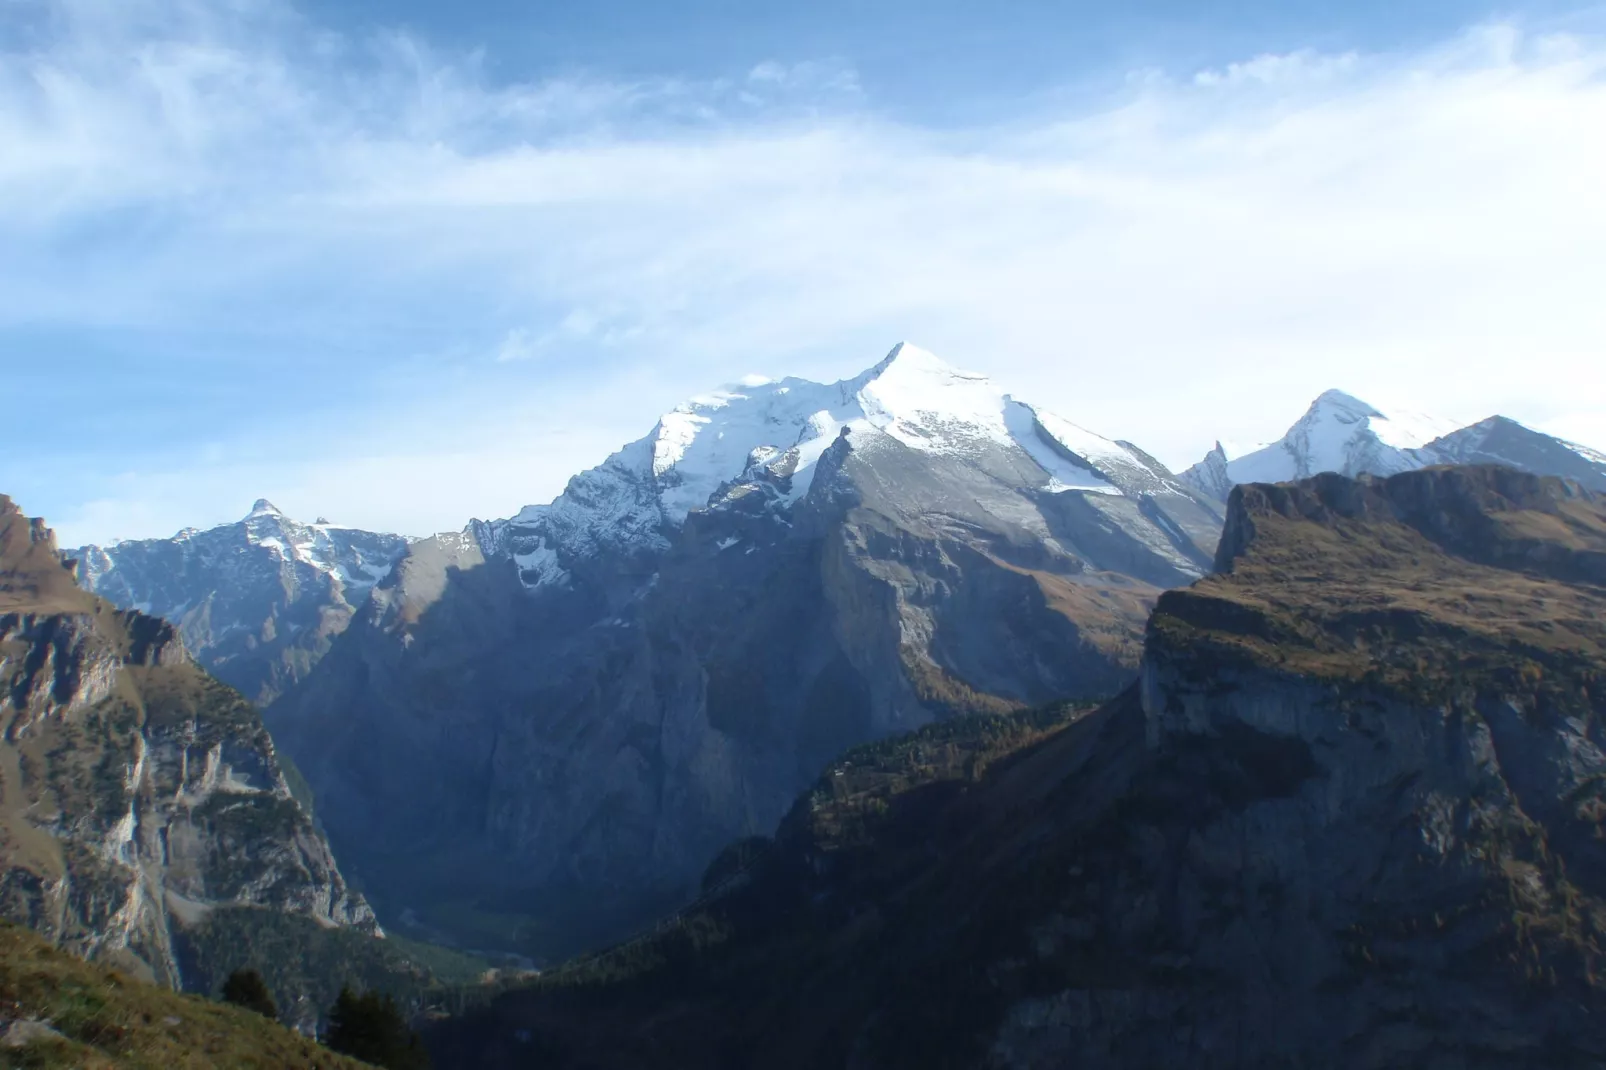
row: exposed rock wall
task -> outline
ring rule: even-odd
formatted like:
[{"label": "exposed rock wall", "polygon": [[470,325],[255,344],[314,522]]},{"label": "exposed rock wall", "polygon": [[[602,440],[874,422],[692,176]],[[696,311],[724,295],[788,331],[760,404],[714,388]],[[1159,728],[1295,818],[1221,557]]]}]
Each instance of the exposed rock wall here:
[{"label": "exposed rock wall", "polygon": [[406,547],[408,541],[398,536],[339,527],[325,523],[304,524],[283,515],[267,501],[258,501],[250,514],[238,522],[203,531],[186,530],[168,539],[129,540],[106,546],[86,546],[71,552],[82,585],[120,606],[174,622],[186,646],[204,668],[262,706],[270,702],[311,670]]},{"label": "exposed rock wall", "polygon": [[0,498],[0,570],[11,592],[0,621],[0,910],[76,953],[113,962],[175,987],[182,985],[175,934],[217,906],[251,906],[306,915],[328,925],[378,929],[366,902],[346,886],[325,840],[290,793],[271,740],[253,706],[193,665],[173,625],[133,611],[120,611],[74,587],[44,528],[23,518],[8,499]]},{"label": "exposed rock wall", "polygon": [[[991,1046],[992,1065],[1016,1068],[1078,1065],[1593,1065],[1606,1056],[1606,1036],[1596,1023],[1606,1001],[1596,981],[1606,906],[1601,790],[1606,763],[1606,591],[1594,565],[1606,539],[1606,504],[1574,485],[1502,468],[1409,472],[1384,481],[1324,476],[1295,485],[1241,487],[1233,494],[1219,560],[1226,574],[1162,597],[1152,623],[1138,690],[1143,749],[1115,807],[1106,803],[1078,863],[1099,881],[1100,895],[1071,892],[1043,923],[1042,964],[1080,982],[1014,1003]],[[1102,961],[1128,960],[1131,977],[1112,984],[1073,964],[1089,949]]]},{"label": "exposed rock wall", "polygon": [[1102,708],[959,720],[843,755],[798,802],[774,840],[736,843],[711,872],[704,901],[641,940],[551,974],[438,1035],[442,1067],[517,1068],[539,1050],[553,1067],[795,1068],[1047,1070],[1060,1067],[1577,1068],[1606,1065],[1606,836],[1606,587],[1587,573],[1606,540],[1606,501],[1566,483],[1502,469],[1416,471],[1383,481],[1333,477],[1234,491],[1224,547],[1230,571],[1161,595],[1148,630],[1139,683]]},{"label": "exposed rock wall", "polygon": [[[533,954],[558,953],[619,935],[690,894],[710,859],[733,838],[772,832],[794,799],[842,749],[947,716],[1118,691],[1136,672],[1142,625],[1158,588],[1098,562],[1128,563],[1158,581],[1181,582],[1209,555],[1181,533],[1184,522],[1214,539],[1213,518],[1170,490],[1182,554],[1146,522],[1075,522],[1054,512],[1015,469],[1032,462],[1004,454],[938,470],[931,458],[871,429],[859,429],[824,450],[806,493],[793,500],[783,454],[717,490],[707,507],[618,549],[598,535],[550,553],[552,515],[541,514],[539,536],[514,526],[417,542],[357,622],[304,685],[269,710],[269,723],[318,791],[321,815],[343,859],[386,895],[393,914],[462,919],[469,898],[574,920],[522,947]],[[588,495],[616,494],[638,514],[651,494],[607,465],[582,479]],[[507,927],[459,936],[477,942],[509,939]]]}]

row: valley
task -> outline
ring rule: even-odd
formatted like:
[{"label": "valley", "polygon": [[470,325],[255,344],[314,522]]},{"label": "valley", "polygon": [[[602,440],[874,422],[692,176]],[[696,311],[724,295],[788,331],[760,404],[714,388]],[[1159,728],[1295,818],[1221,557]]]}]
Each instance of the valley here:
[{"label": "valley", "polygon": [[1497,418],[1461,430],[1386,416],[1345,394],[1325,393],[1279,444],[1174,474],[1135,445],[1099,437],[907,345],[857,377],[837,384],[755,383],[693,400],[543,505],[454,533],[405,538],[292,520],[263,500],[240,523],[161,539],[59,552],[46,528],[6,503],[3,564],[5,913],[59,947],[157,985],[210,995],[242,964],[259,970],[286,1023],[315,1032],[342,985],[397,995],[424,1026],[438,1066],[850,1066],[1253,1065],[1341,1052],[1346,1065],[1395,1065],[1443,1049],[1472,1065],[1562,1051],[1587,1063],[1602,1046],[1589,1023],[1598,917],[1595,846],[1606,524],[1600,456]]}]

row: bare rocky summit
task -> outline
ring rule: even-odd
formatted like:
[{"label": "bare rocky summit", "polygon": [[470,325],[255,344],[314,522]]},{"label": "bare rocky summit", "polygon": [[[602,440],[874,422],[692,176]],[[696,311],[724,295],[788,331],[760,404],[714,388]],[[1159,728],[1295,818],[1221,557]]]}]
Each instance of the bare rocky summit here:
[{"label": "bare rocky summit", "polygon": [[407,540],[399,536],[341,527],[323,520],[307,525],[284,515],[272,503],[260,498],[242,520],[205,530],[187,529],[168,539],[127,540],[107,546],[88,545],[71,551],[80,584],[115,604],[172,622],[200,666],[256,703],[265,706],[309,672],[406,548]]}]

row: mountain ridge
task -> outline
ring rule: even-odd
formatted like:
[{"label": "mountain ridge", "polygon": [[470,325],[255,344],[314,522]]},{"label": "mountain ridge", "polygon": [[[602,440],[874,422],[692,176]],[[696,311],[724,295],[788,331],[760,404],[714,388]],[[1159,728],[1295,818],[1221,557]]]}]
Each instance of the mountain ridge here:
[{"label": "mountain ridge", "polygon": [[962,371],[909,343],[900,343],[883,360],[857,376],[826,385],[796,378],[743,384],[694,398],[664,416],[647,436],[623,447],[598,466],[577,475],[551,504],[527,506],[506,520],[470,522],[487,555],[513,551],[529,586],[562,581],[562,558],[589,556],[598,539],[614,534],[662,550],[664,529],[680,525],[691,510],[709,508],[721,486],[747,487],[754,478],[766,481],[790,505],[808,489],[820,456],[842,434],[878,432],[921,452],[981,457],[989,452],[1023,454],[1044,473],[1042,487],[1119,493],[1139,492],[1185,494],[1169,471],[1140,450],[1101,437],[1014,399],[981,375]]},{"label": "mountain ridge", "polygon": [[87,545],[71,551],[80,584],[117,603],[174,622],[201,665],[263,706],[308,672],[405,549],[406,538],[323,523],[303,524],[288,517],[265,499],[257,499],[244,519],[205,530],[186,528],[170,539],[126,540],[106,547]]},{"label": "mountain ridge", "polygon": [[[1160,594],[1210,572],[1222,528],[1232,464],[1219,449],[1216,483],[1176,476],[1136,444],[1091,433],[906,343],[858,375],[832,384],[751,379],[687,401],[543,505],[397,546],[358,600],[323,586],[294,603],[268,550],[269,578],[229,631],[240,652],[206,651],[219,673],[250,665],[272,731],[306,774],[341,858],[373,889],[387,922],[416,918],[419,932],[546,959],[626,929],[688,894],[707,861],[731,838],[770,832],[821,765],[848,747],[948,717],[1107,694],[1136,677],[1147,616]],[[1328,391],[1313,406],[1300,441],[1350,461],[1420,467],[1423,432],[1408,420],[1378,437],[1379,412],[1348,395]],[[1495,454],[1544,470],[1565,446],[1500,422],[1432,440],[1474,461]]]},{"label": "mountain ridge", "polygon": [[1062,1066],[1593,1066],[1606,1056],[1599,936],[1606,931],[1606,856],[1599,838],[1606,715],[1606,499],[1559,479],[1481,466],[1416,470],[1381,479],[1323,475],[1291,485],[1245,485],[1232,493],[1221,572],[1161,596],[1148,632],[1139,682],[1097,710],[1054,710],[953,722],[843,756],[796,804],[774,839],[736,843],[709,869],[704,899],[643,938],[562,968],[435,1032],[441,1066],[663,1067],[977,1067],[1024,1070]]},{"label": "mountain ridge", "polygon": [[1225,501],[1234,486],[1241,483],[1276,482],[1306,478],[1325,471],[1353,477],[1364,473],[1381,476],[1441,464],[1501,464],[1541,474],[1561,475],[1596,490],[1606,489],[1606,454],[1532,430],[1511,419],[1497,415],[1463,427],[1435,417],[1399,412],[1389,415],[1345,392],[1333,389],[1322,393],[1280,439],[1232,459],[1218,441],[1200,462],[1183,471],[1179,478],[1196,490]]},{"label": "mountain ridge", "polygon": [[[831,385],[792,380],[743,386],[691,402],[597,467],[575,477],[554,503],[413,544],[325,660],[267,712],[270,725],[309,777],[338,850],[375,886],[398,890],[381,909],[458,925],[494,902],[546,903],[549,916],[651,891],[654,903],[595,930],[604,937],[687,894],[708,861],[731,837],[770,830],[822,765],[849,746],[942,717],[1112,691],[1135,672],[1142,623],[1158,591],[1209,569],[1220,511],[1141,451],[1095,436],[906,344],[860,376]],[[494,857],[502,886],[432,886],[431,870],[487,872]],[[541,958],[557,946],[523,948]],[[445,905],[454,894],[479,904]]]},{"label": "mountain ridge", "polygon": [[[524,506],[504,519],[470,520],[459,534],[477,542],[483,557],[513,559],[524,588],[566,582],[569,564],[606,557],[623,578],[614,598],[643,581],[690,514],[759,491],[773,516],[792,508],[811,484],[818,459],[845,428],[866,438],[883,437],[926,453],[989,451],[1019,473],[1039,470],[1043,491],[1103,492],[1113,499],[1170,503],[1147,517],[1111,517],[1111,507],[1092,510],[1089,520],[1140,536],[1142,565],[1128,555],[1114,566],[1164,588],[1208,569],[1224,503],[1234,483],[1250,478],[1293,478],[1320,470],[1388,472],[1441,463],[1504,463],[1606,489],[1606,454],[1540,434],[1499,416],[1428,439],[1449,425],[1430,417],[1389,416],[1343,391],[1327,390],[1281,441],[1243,457],[1229,458],[1219,442],[1201,462],[1177,476],[1131,441],[1104,438],[1006,393],[979,374],[962,371],[906,341],[859,375],[830,384],[753,377],[691,399],[662,416],[650,432],[574,478],[550,503]],[[126,608],[142,608],[176,622],[200,663],[265,707],[308,675],[414,539],[290,519],[263,498],[243,520],[203,531],[188,528],[169,539],[147,539],[76,549],[81,582]]]}]

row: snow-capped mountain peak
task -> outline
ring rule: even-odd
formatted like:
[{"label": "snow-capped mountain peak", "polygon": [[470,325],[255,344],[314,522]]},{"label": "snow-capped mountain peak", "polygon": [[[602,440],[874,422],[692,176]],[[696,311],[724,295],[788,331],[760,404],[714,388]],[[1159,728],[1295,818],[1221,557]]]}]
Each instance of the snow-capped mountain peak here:
[{"label": "snow-capped mountain peak", "polygon": [[[1467,454],[1478,452],[1499,456],[1499,451],[1507,446],[1513,437],[1527,437],[1533,439],[1544,439],[1581,458],[1589,465],[1606,466],[1606,453],[1577,443],[1536,432],[1515,421],[1503,416],[1494,416],[1465,427],[1437,443],[1435,447],[1448,454],[1452,462]],[[1507,463],[1520,467],[1530,462],[1520,457],[1507,458]]]},{"label": "snow-capped mountain peak", "polygon": [[80,584],[118,603],[166,618],[180,628],[187,646],[207,669],[259,701],[266,702],[306,670],[375,585],[388,574],[409,543],[404,537],[324,524],[304,524],[286,516],[267,499],[258,499],[243,519],[204,530],[188,528],[167,539],[126,540],[110,547],[86,546],[74,551]]},{"label": "snow-capped mountain peak", "polygon": [[1301,422],[1307,428],[1321,428],[1329,432],[1326,445],[1339,436],[1330,433],[1352,426],[1362,429],[1386,445],[1396,449],[1418,449],[1460,427],[1456,422],[1432,415],[1395,408],[1386,413],[1348,393],[1336,389],[1326,391],[1317,398]]},{"label": "snow-capped mountain peak", "polygon": [[1436,464],[1503,464],[1534,472],[1566,476],[1594,489],[1606,488],[1606,455],[1529,429],[1507,418],[1498,416],[1464,427],[1442,418],[1401,409],[1381,410],[1344,391],[1332,390],[1322,393],[1281,439],[1231,460],[1219,442],[1205,458],[1181,474],[1181,479],[1196,489],[1224,500],[1236,483],[1281,482],[1328,471],[1353,476],[1363,473],[1383,476]]},{"label": "snow-capped mountain peak", "polygon": [[1011,438],[1005,419],[1006,395],[985,376],[957,369],[924,350],[902,342],[887,357],[863,376],[856,394],[864,421],[909,447],[931,452],[967,451],[982,443],[1007,444]]},{"label": "snow-capped mountain peak", "polygon": [[[649,439],[651,476],[665,483],[662,502],[670,519],[678,523],[689,511],[706,506],[711,494],[723,483],[741,474],[754,450],[798,451],[797,473],[807,472],[844,428],[869,428],[886,434],[909,447],[930,452],[972,452],[983,444],[1008,445],[1012,438],[1004,416],[1008,405],[1005,393],[984,376],[956,368],[907,341],[898,345],[881,361],[857,377],[828,385],[800,379],[766,380],[753,377],[714,393],[695,397],[663,416]],[[801,494],[807,479],[794,481]]]},{"label": "snow-capped mountain peak", "polygon": [[1493,416],[1439,438],[1419,452],[1424,464],[1498,464],[1572,479],[1591,490],[1606,491],[1606,453],[1533,430],[1507,417]]},{"label": "snow-capped mountain peak", "polygon": [[828,385],[792,377],[774,381],[752,378],[692,399],[665,414],[647,437],[625,447],[599,466],[575,477],[561,496],[548,505],[528,506],[512,519],[475,527],[487,552],[510,551],[532,586],[566,579],[565,561],[591,557],[605,547],[663,548],[668,532],[679,527],[693,510],[707,509],[725,487],[750,480],[759,466],[783,509],[807,494],[823,453],[847,431],[854,451],[870,457],[893,444],[931,456],[934,463],[955,462],[997,472],[1007,470],[1042,492],[1080,491],[1119,496],[1160,491],[1185,494],[1171,474],[1146,455],[1011,397],[986,376],[955,367],[906,341],[861,375]]},{"label": "snow-capped mountain peak", "polygon": [[1230,471],[1229,456],[1222,442],[1218,439],[1203,460],[1183,473],[1180,478],[1201,491],[1223,500],[1227,498],[1234,484]]},{"label": "snow-capped mountain peak", "polygon": [[[184,528],[170,539],[124,540],[105,548],[91,545],[76,550],[83,582],[101,594],[115,572],[134,567],[134,562],[149,554],[171,555],[206,563],[226,559],[242,545],[265,551],[273,569],[301,567],[336,578],[347,590],[371,587],[388,573],[391,563],[407,542],[404,537],[321,524],[305,524],[288,517],[265,499],[258,499],[243,520],[209,529]],[[158,616],[168,612],[170,607],[139,601]]]},{"label": "snow-capped mountain peak", "polygon": [[1323,392],[1282,438],[1239,457],[1229,459],[1219,444],[1206,458],[1182,474],[1182,478],[1197,489],[1224,498],[1234,484],[1249,482],[1278,482],[1307,477],[1318,472],[1337,472],[1351,476],[1364,472],[1382,476],[1422,466],[1415,452],[1458,427],[1453,421],[1404,410],[1385,411],[1344,391],[1333,389]]}]

